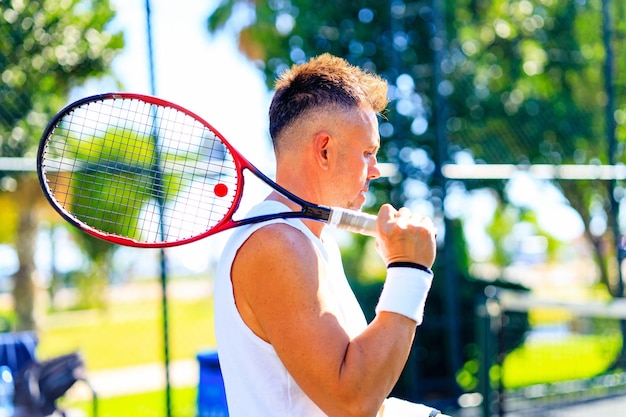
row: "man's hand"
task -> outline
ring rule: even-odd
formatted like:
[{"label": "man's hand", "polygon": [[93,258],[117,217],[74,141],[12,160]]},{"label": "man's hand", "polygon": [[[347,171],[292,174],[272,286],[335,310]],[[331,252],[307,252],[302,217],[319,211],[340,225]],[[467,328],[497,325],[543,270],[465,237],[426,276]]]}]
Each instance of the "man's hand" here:
[{"label": "man's hand", "polygon": [[378,235],[376,242],[376,247],[386,264],[393,262],[413,262],[431,268],[434,262],[436,254],[436,230],[431,219],[427,217],[411,213],[410,209],[402,208],[396,211],[390,204],[385,204],[379,210],[377,223]]}]

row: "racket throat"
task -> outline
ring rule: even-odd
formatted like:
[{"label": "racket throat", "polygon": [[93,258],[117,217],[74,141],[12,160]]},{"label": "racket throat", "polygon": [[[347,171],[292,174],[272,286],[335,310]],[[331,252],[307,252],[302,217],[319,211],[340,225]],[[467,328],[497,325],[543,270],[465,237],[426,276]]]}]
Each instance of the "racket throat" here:
[{"label": "racket throat", "polygon": [[318,206],[315,207],[306,205],[302,207],[302,213],[304,217],[318,220],[328,222],[331,214],[331,209],[326,207]]}]

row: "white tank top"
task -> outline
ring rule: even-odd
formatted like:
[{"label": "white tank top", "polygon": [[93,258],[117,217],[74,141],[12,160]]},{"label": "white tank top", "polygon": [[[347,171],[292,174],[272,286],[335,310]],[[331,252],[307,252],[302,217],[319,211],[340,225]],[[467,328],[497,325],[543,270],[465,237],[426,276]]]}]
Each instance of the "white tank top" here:
[{"label": "white tank top", "polygon": [[[226,246],[218,265],[215,286],[215,326],[219,358],[224,380],[230,417],[320,417],[327,416],[307,396],[294,381],[278,357],[272,345],[259,338],[248,327],[240,316],[235,304],[230,276],[232,263],[239,248],[253,232],[268,224],[277,223],[285,223],[301,231],[313,242],[318,256],[327,269],[327,274],[331,293],[335,295],[336,315],[347,333],[352,338],[361,333],[367,325],[363,312],[346,279],[338,247],[332,238],[325,232],[319,240],[299,219],[277,219],[262,223],[244,226],[235,229]],[[289,210],[282,203],[266,201],[253,209],[249,215],[258,215]]]}]

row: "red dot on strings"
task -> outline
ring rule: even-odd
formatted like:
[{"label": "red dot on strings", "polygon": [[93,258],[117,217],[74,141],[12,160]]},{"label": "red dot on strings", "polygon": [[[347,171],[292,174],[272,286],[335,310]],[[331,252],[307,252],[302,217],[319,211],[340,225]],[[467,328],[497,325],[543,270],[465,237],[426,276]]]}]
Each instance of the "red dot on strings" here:
[{"label": "red dot on strings", "polygon": [[214,192],[217,197],[225,197],[228,192],[228,188],[225,184],[221,183],[217,183],[214,188]]}]

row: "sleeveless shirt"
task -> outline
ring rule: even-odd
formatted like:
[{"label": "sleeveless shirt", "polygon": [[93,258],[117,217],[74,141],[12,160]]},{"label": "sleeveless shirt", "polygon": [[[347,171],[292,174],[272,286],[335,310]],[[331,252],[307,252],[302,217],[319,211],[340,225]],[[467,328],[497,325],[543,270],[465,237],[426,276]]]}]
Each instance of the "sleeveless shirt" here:
[{"label": "sleeveless shirt", "polygon": [[[217,267],[215,283],[215,327],[219,359],[225,386],[230,417],[322,417],[326,416],[323,412],[300,388],[283,365],[271,344],[266,342],[253,333],[240,316],[235,303],[231,278],[231,268],[238,249],[255,231],[269,224],[284,223],[299,230],[313,243],[317,255],[326,271],[330,293],[334,298],[335,314],[348,335],[352,338],[361,333],[368,326],[363,312],[346,278],[338,246],[327,232],[323,232],[321,239],[317,237],[298,219],[277,219],[255,224],[242,226],[234,230],[225,248]],[[280,202],[266,201],[253,208],[249,215],[253,216],[289,210]]]}]

